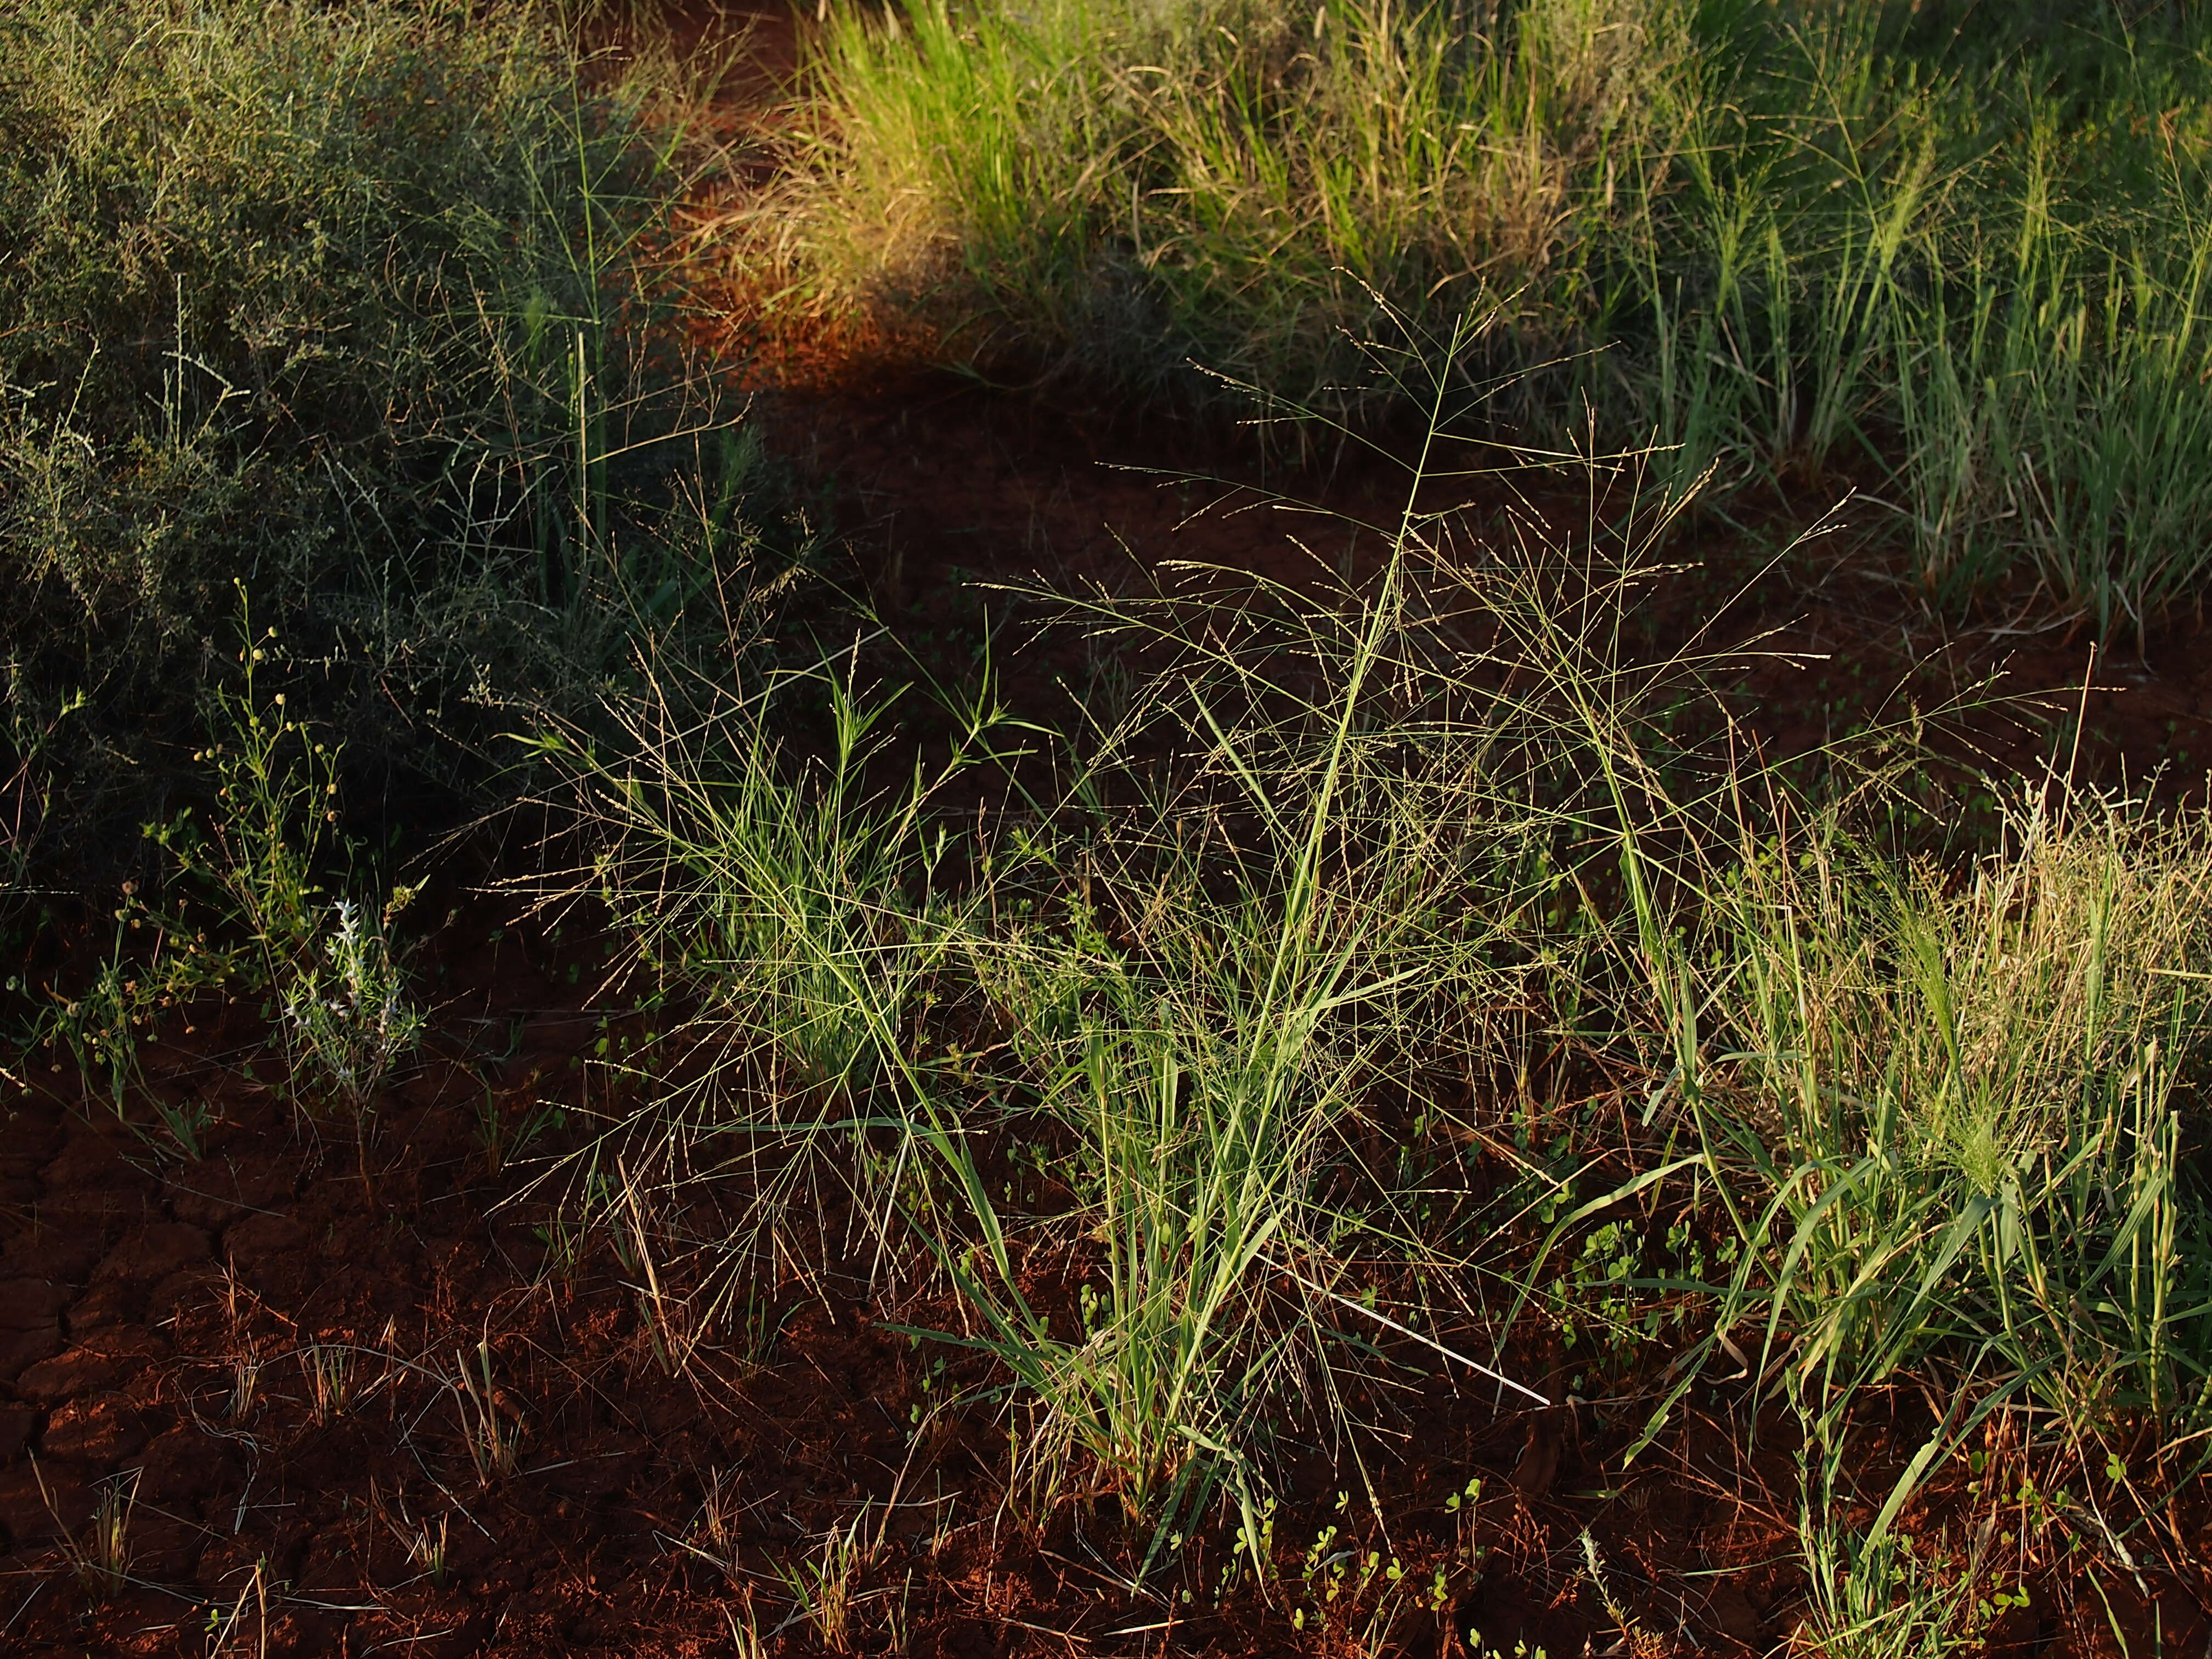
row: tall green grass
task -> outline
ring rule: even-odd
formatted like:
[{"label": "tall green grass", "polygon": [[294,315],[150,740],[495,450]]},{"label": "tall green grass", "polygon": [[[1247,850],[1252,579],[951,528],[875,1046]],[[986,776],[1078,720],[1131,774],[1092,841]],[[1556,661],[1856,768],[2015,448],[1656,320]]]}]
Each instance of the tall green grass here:
[{"label": "tall green grass", "polygon": [[[731,1242],[750,1252],[774,1231],[805,1236],[825,1197],[859,1212],[868,1256],[896,1282],[917,1250],[967,1309],[968,1328],[939,1332],[993,1355],[1034,1410],[1018,1485],[1046,1505],[1077,1489],[1118,1492],[1131,1515],[1163,1526],[1225,1480],[1250,1508],[1265,1484],[1263,1413],[1304,1417],[1310,1389],[1329,1395],[1323,1334],[1361,1311],[1344,1264],[1363,1250],[1403,1248],[1386,1170],[1368,1170],[1350,1137],[1421,1006],[1483,976],[1469,930],[1416,901],[1460,860],[1352,740],[1342,710],[1304,778],[1252,775],[1224,802],[1141,797],[1129,810],[1012,811],[1013,827],[981,840],[947,821],[939,800],[1000,763],[1008,734],[979,720],[942,771],[864,788],[855,763],[872,708],[833,679],[831,758],[812,764],[761,733],[791,719],[771,692],[696,720],[658,698],[639,705],[638,744],[617,766],[586,764],[597,819],[614,837],[599,866],[603,889],[680,997],[704,1000],[703,1023],[664,1065],[688,1080],[615,1131],[617,1144],[659,1144],[672,1167],[751,1176],[757,1205]],[[1036,1297],[1039,1266],[1061,1261],[1082,1279],[1079,1312]],[[1380,1205],[1369,1214],[1328,1189],[1341,1179]],[[1341,836],[1355,823],[1379,842],[1354,851]],[[1100,774],[1076,794],[1119,787]]]},{"label": "tall green grass", "polygon": [[[1678,445],[1680,482],[1718,465],[1721,490],[1863,491],[1856,517],[1936,601],[1957,606],[1996,589],[2137,635],[2197,595],[2212,454],[2204,401],[2208,44],[2202,17],[2184,9],[2118,7],[2052,20],[1965,5],[1591,0],[1290,6],[1265,0],[1186,0],[1127,10],[921,0],[886,13],[835,12],[808,70],[787,189],[763,203],[745,252],[795,305],[886,310],[932,324],[945,354],[992,374],[1073,380],[1188,406],[1251,406],[1238,386],[1265,386],[1291,404],[1384,419],[1410,413],[1358,351],[1391,308],[1413,319],[1434,360],[1492,396],[1488,414],[1525,443],[1553,447],[1585,396],[1616,441]],[[1473,309],[1496,319],[1474,341],[1449,326]]]},{"label": "tall green grass", "polygon": [[[2208,1279],[2203,1148],[2207,958],[2212,949],[2203,818],[2158,821],[2130,804],[2046,788],[2028,793],[2010,817],[2004,842],[1965,875],[1883,866],[1817,824],[1802,824],[1766,857],[1743,860],[1727,898],[1711,908],[1701,987],[1706,1066],[1686,1070],[1682,1085],[1720,1159],[1751,1173],[1729,1212],[1750,1250],[1714,1310],[1714,1342],[1791,1404],[1811,1443],[1801,1526],[1814,1586],[1809,1622],[1827,1651],[1898,1654],[1957,1651],[2008,1603],[1977,1590],[1994,1534],[1986,1528],[1949,1563],[1899,1524],[1915,1493],[1998,1419],[2033,1425],[2027,1438],[2060,1474],[2053,1497],[2021,1475],[2018,1491],[2118,1560],[2157,1498],[2197,1479],[2212,1388],[2212,1279]],[[1924,1389],[1936,1410],[1873,1479],[1854,1460],[1850,1420],[1863,1392],[1902,1383]]]},{"label": "tall green grass", "polygon": [[1646,319],[1619,318],[1629,401],[1697,467],[1714,460],[1747,481],[1818,479],[1825,469],[1874,481],[1869,506],[1890,514],[1923,591],[1946,602],[2031,577],[2051,606],[2087,616],[2101,633],[2134,632],[2194,601],[2203,568],[2191,532],[2206,468],[2204,299],[2208,228],[2203,88],[2209,58],[2201,20],[2130,32],[2120,12],[2021,44],[1996,31],[1990,50],[1888,50],[1881,8],[1814,12],[1744,58],[1682,159],[1680,192],[1653,208],[1638,298]]},{"label": "tall green grass", "polygon": [[[714,688],[665,677],[629,708],[632,740],[619,757],[589,756],[563,738],[606,843],[599,891],[636,931],[643,956],[702,1017],[664,1069],[686,1080],[609,1131],[616,1146],[658,1146],[661,1168],[750,1172],[758,1200],[731,1242],[752,1251],[774,1231],[806,1231],[826,1175],[859,1212],[887,1291],[920,1261],[965,1311],[939,1338],[986,1351],[1015,1386],[1030,1421],[1012,1485],[1047,1505],[1076,1490],[1112,1493],[1162,1541],[1214,1491],[1234,1492],[1254,1540],[1279,1434],[1344,1435],[1340,1369],[1397,1341],[1510,1390],[1535,1391],[1434,1334],[1437,1316],[1464,1322],[1474,1280],[1421,1272],[1470,1216],[1454,1121],[1463,1057],[1430,1039],[1474,1023],[1533,971],[1510,919],[1558,887],[1542,846],[1551,819],[1501,819],[1468,785],[1493,749],[1522,770],[1560,758],[1549,712],[1468,726],[1438,716],[1453,693],[1416,690],[1408,678],[1451,659],[1445,627],[1407,588],[1439,526],[1408,507],[1381,584],[1313,598],[1285,586],[1255,610],[1164,593],[1148,606],[1089,599],[1087,623],[1149,640],[1162,676],[1128,727],[1054,754],[1063,782],[1048,799],[1006,790],[1018,742],[1040,742],[984,699],[964,708],[954,750],[927,773],[860,764],[878,709],[828,663],[829,739],[817,759],[765,737],[791,682]],[[1158,741],[1176,758],[1159,770],[1132,758]]]},{"label": "tall green grass", "polygon": [[1362,408],[1390,397],[1358,349],[1390,303],[1447,320],[1481,295],[1510,307],[1495,335],[1460,345],[1523,370],[1577,343],[1577,319],[1589,302],[1589,243],[1632,207],[1647,157],[1668,150],[1685,117],[1686,34],[1674,20],[1640,0],[1538,4],[1510,25],[1480,5],[1333,4],[1309,12],[1255,0],[1103,9],[1064,0],[1020,9],[927,2],[874,20],[860,9],[833,12],[816,49],[794,195],[763,206],[764,233],[815,303],[873,301],[919,309],[986,365],[1001,355],[1143,395],[1206,400],[1218,373],[1315,407]]},{"label": "tall green grass", "polygon": [[[842,1263],[899,1328],[986,1357],[979,1393],[931,1410],[997,1413],[1017,1431],[1005,1491],[1031,1513],[1084,1494],[1119,1499],[1139,1575],[1163,1565],[1221,1502],[1264,1572],[1268,1498],[1286,1452],[1319,1448],[1357,1480],[1383,1381],[1410,1370],[1455,1375],[1502,1404],[1543,1395],[1516,1358],[1550,1335],[1585,1373],[1630,1376],[1655,1433],[1691,1388],[1739,1389],[1808,1436],[1807,1546],[1827,1635],[1917,1652],[1973,1613],[1955,1571],[1932,1577],[1900,1527],[1916,1495],[1996,1413],[2011,1412],[2114,1526],[2191,1473],[2212,1384],[2201,1141],[2212,830],[2048,783],[1980,864],[1950,873],[1879,850],[1872,794],[1804,798],[1728,742],[1678,738],[1673,716],[1735,653],[1637,661],[1624,645],[1682,499],[1647,481],[1639,507],[1566,543],[1486,541],[1469,514],[1427,509],[1424,461],[1371,579],[1297,586],[1191,569],[1154,594],[1062,594],[1066,621],[1129,660],[1139,685],[1124,720],[1061,738],[1016,720],[985,686],[916,765],[849,651],[798,677],[646,675],[628,699],[620,752],[556,735],[604,848],[591,877],[687,1018],[625,1073],[632,1099],[586,1158],[672,1208],[719,1206],[728,1283],[779,1262]],[[1856,1456],[1865,1403],[1907,1379],[1935,1404],[1925,1440],[1876,1465]],[[1597,457],[1581,464],[1594,502],[1650,457]]]},{"label": "tall green grass", "polygon": [[[2060,1460],[2084,1471],[2126,1470],[2146,1488],[2189,1479],[2212,1402],[2212,1291],[2202,1157],[2212,913],[2203,820],[2157,822],[2121,802],[2042,793],[2018,809],[2005,842],[1962,879],[1875,860],[1819,824],[1803,824],[1736,861],[1682,968],[1680,1086],[1716,1167],[1740,1171],[1726,1207],[1747,1250],[1715,1309],[1711,1338],[1791,1403],[1818,1437],[1821,1487],[1834,1501],[1881,1500],[1869,1548],[1876,1549],[1929,1467],[1956,1452],[1993,1411],[2032,1413]],[[1949,1402],[1888,1491],[1854,1494],[1848,1421],[1863,1390],[1910,1377]]]}]

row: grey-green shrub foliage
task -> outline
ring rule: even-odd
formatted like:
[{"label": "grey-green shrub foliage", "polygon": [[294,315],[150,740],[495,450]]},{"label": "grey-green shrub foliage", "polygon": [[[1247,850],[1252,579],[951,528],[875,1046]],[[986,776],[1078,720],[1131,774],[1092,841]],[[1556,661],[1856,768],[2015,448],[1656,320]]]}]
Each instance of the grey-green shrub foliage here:
[{"label": "grey-green shrub foliage", "polygon": [[11,0],[0,9],[0,651],[16,761],[39,748],[51,769],[15,769],[27,822],[55,831],[149,805],[187,749],[203,686],[234,659],[240,580],[293,659],[322,665],[304,688],[360,757],[416,741],[457,693],[545,678],[555,618],[574,598],[603,470],[576,453],[616,396],[622,311],[641,296],[635,250],[660,175],[615,100],[590,94],[567,39],[529,10],[201,0]]}]

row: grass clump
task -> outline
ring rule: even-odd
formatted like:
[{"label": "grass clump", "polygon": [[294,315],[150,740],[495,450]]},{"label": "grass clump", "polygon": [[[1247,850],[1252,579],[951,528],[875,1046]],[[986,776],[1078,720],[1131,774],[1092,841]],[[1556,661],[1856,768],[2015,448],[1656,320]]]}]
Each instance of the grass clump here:
[{"label": "grass clump", "polygon": [[1526,370],[1571,344],[1589,298],[1589,242],[1635,195],[1620,189],[1672,148],[1692,102],[1686,32],[1667,7],[1650,0],[1544,0],[1502,15],[1485,5],[1334,3],[1309,12],[1255,0],[1176,0],[1115,13],[1064,1],[1024,10],[929,0],[875,22],[855,10],[835,14],[817,46],[797,194],[767,211],[797,214],[778,249],[817,305],[871,301],[919,309],[983,364],[1011,356],[1135,394],[1210,403],[1222,387],[1189,360],[1309,405],[1362,408],[1390,399],[1348,342],[1368,337],[1389,305],[1425,297],[1445,319],[1486,299],[1509,308],[1504,325],[1480,344],[1499,362]]},{"label": "grass clump", "polygon": [[[615,1139],[675,1171],[743,1170],[758,1184],[731,1242],[743,1251],[819,1213],[830,1182],[889,1296],[933,1280],[956,1297],[961,1322],[914,1329],[988,1355],[1031,1416],[1013,1483],[1044,1508],[1078,1491],[1114,1495],[1164,1550],[1174,1521],[1233,1491],[1254,1539],[1278,1431],[1340,1430],[1334,1353],[1427,1320],[1427,1291],[1402,1272],[1423,1235],[1401,1185],[1437,1171],[1378,1146],[1407,1130],[1449,1163],[1442,1084],[1417,1035],[1514,973],[1491,962],[1496,909],[1451,905],[1498,861],[1439,782],[1468,753],[1447,736],[1402,771],[1406,726],[1376,729],[1398,670],[1401,595],[1387,586],[1334,606],[1297,604],[1283,643],[1322,671],[1255,682],[1249,657],[1207,641],[1202,611],[1176,604],[1116,618],[1179,660],[1187,702],[1146,706],[1182,750],[1158,774],[1130,758],[1137,731],[1110,733],[1048,801],[1014,798],[969,829],[947,809],[1016,763],[1017,741],[1040,742],[985,696],[962,706],[950,755],[925,772],[863,764],[878,708],[825,664],[830,739],[816,763],[763,737],[799,682],[762,682],[709,698],[665,678],[632,708],[634,740],[617,763],[567,747],[608,844],[596,880],[702,1025],[640,1078],[678,1073]],[[1040,1278],[1073,1285],[1074,1305],[1039,1295]]]},{"label": "grass clump", "polygon": [[[1062,595],[1069,619],[1137,668],[1127,719],[1062,737],[1016,722],[986,689],[912,763],[848,655],[798,678],[641,680],[619,760],[562,744],[605,843],[592,878],[691,1022],[630,1074],[641,1103],[611,1119],[590,1165],[718,1212],[732,1279],[811,1235],[895,1328],[981,1357],[932,1417],[994,1405],[1016,1432],[1004,1490],[1031,1515],[1086,1497],[1116,1500],[1139,1582],[1168,1565],[1219,1504],[1264,1583],[1284,1462],[1319,1455],[1352,1490],[1392,1382],[1447,1374],[1498,1402],[1614,1388],[1655,1432],[1692,1388],[1747,1390],[1754,1417],[1795,1416],[1807,1437],[1813,1635],[1918,1652],[1981,1613],[1979,1559],[1962,1578],[1899,1530],[1917,1493],[2001,1413],[2113,1513],[2119,1448],[2145,1492],[2187,1480],[2212,1370],[2198,1145],[2210,830],[2051,783],[2020,808],[2008,842],[1960,874],[1881,850],[1882,781],[1819,801],[1747,763],[1724,719],[1705,742],[1676,717],[1725,684],[1731,652],[1630,659],[1631,615],[1684,500],[1661,490],[1624,514],[1595,510],[1648,457],[1585,459],[1594,506],[1578,540],[1499,539],[1464,510],[1428,510],[1449,447],[1438,440],[1369,575],[1294,584],[1194,569],[1152,595]],[[1869,1465],[1862,1411],[1907,1380],[1933,1403],[1923,1443]]]},{"label": "grass clump", "polygon": [[1854,1390],[1902,1372],[1959,1365],[1983,1407],[2015,1394],[2049,1414],[2085,1453],[2119,1419],[2147,1416],[2176,1434],[2195,1434],[2212,1399],[2212,1284],[2204,1273],[2207,1218],[2195,1168],[2209,1033],[2203,994],[2212,933],[2206,824],[2200,818],[2159,823],[2120,803],[2062,796],[2030,800],[2013,818],[2006,845],[1958,884],[1932,871],[1887,868],[1813,829],[1734,867],[1736,884],[1719,905],[1702,1013],[1714,1065],[1692,1082],[1729,1125],[1719,1146],[1757,1167],[1766,1197],[1738,1214],[1770,1283],[1750,1292],[1747,1265],[1716,1323],[1764,1314],[1759,1364],[1787,1357],[1786,1376],[1822,1419],[1845,1407]]},{"label": "grass clump", "polygon": [[[866,761],[876,706],[826,664],[830,736],[817,763],[763,737],[798,680],[705,686],[663,675],[633,704],[618,762],[564,744],[606,844],[594,880],[672,993],[703,1012],[638,1115],[611,1133],[672,1172],[744,1170],[757,1186],[732,1239],[741,1252],[806,1218],[833,1182],[885,1297],[933,1281],[957,1300],[959,1322],[914,1328],[988,1355],[1030,1418],[1012,1484],[1047,1507],[1076,1491],[1111,1496],[1152,1534],[1148,1565],[1215,1492],[1233,1492],[1254,1555],[1281,1437],[1316,1437],[1355,1457],[1345,1400],[1381,1346],[1403,1344],[1496,1388],[1543,1397],[1462,1339],[1501,1242],[1469,1160],[1468,1085],[1501,1063],[1488,1007],[1526,1006],[1567,946],[1542,919],[1570,877],[1554,847],[1563,823],[1606,811],[1607,773],[1581,763],[1644,720],[1607,702],[1632,679],[1604,665],[1613,618],[1601,604],[1564,617],[1549,607],[1564,568],[1542,554],[1479,570],[1454,549],[1459,518],[1407,507],[1372,583],[1224,598],[1218,572],[1187,593],[1079,599],[1077,617],[1158,665],[1127,722],[1065,747],[1011,721],[988,693],[962,706],[951,751],[926,771]],[[1568,696],[1498,690],[1492,652],[1583,672]],[[1014,751],[1042,742],[1061,772],[1052,793],[1014,789],[995,812],[954,806],[1031,773]]]},{"label": "grass clump", "polygon": [[[2196,601],[2212,438],[2204,392],[2208,47],[2203,19],[2177,8],[2121,6],[2054,18],[1956,4],[1569,0],[1291,6],[1266,0],[1181,0],[1126,12],[921,0],[884,15],[837,12],[817,44],[787,189],[763,206],[747,254],[804,304],[924,319],[955,361],[1195,406],[1308,406],[1381,422],[1419,416],[1352,349],[1390,310],[1413,319],[1437,368],[1486,387],[1499,432],[1539,449],[1565,447],[1559,414],[1589,399],[1613,443],[1672,445],[1678,484],[1718,468],[1717,503],[1753,491],[1863,493],[1871,540],[1937,604],[2027,588],[2105,633],[2136,630]],[[1449,323],[1474,310],[1497,324],[1470,339]]]}]

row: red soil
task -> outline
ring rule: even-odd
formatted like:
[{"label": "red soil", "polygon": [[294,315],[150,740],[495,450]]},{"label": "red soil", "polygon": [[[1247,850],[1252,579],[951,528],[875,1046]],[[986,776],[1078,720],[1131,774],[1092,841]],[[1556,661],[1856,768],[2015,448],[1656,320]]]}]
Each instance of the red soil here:
[{"label": "red soil", "polygon": [[[312,1127],[275,1088],[242,1075],[255,1031],[242,1010],[210,1011],[186,1042],[149,1051],[149,1088],[213,1112],[204,1158],[186,1164],[132,1133],[64,1071],[9,1104],[0,1179],[0,1648],[11,1654],[696,1655],[728,1653],[750,1622],[775,1654],[832,1651],[787,1587],[838,1529],[860,1528],[846,1651],[929,1655],[1465,1653],[1467,1632],[1553,1653],[1768,1653],[1788,1638],[1802,1601],[1787,1434],[1771,1419],[1749,1456],[1741,1382],[1698,1389],[1662,1439],[1629,1468],[1620,1461],[1655,1396],[1662,1352],[1612,1378],[1530,1321],[1508,1367],[1573,1406],[1522,1409],[1409,1343],[1386,1351],[1390,1383],[1352,1395],[1354,1414],[1375,1425],[1355,1458],[1292,1447],[1273,1527],[1271,1583],[1233,1571],[1235,1512],[1219,1513],[1141,1590],[1128,1579],[1147,1542],[1109,1501],[1071,1496],[1040,1515],[1006,1497],[1007,1416],[985,1399],[932,1414],[950,1393],[997,1381],[975,1358],[883,1328],[894,1322],[945,1329],[957,1314],[913,1262],[882,1263],[836,1202],[744,1289],[762,1324],[649,1318],[653,1285],[696,1308],[696,1275],[665,1255],[651,1274],[604,1224],[564,1258],[560,1188],[533,1189],[542,1161],[492,1165],[489,1124],[512,1142],[550,1103],[568,1109],[520,1157],[573,1152],[618,1096],[587,1057],[638,1024],[574,989],[586,953],[486,925],[481,910],[444,928],[426,984],[445,998],[434,1053],[386,1095],[367,1151],[342,1127]],[[2105,1555],[2056,1529],[2007,1531],[1995,1584],[2025,1583],[2033,1602],[1993,1626],[1990,1653],[2114,1654],[2104,1602],[2136,1640],[2158,1623],[2170,1651],[2198,1651],[2212,1512],[2195,1489],[2134,1543],[2149,1598]],[[1857,1472],[1875,1492],[1929,1427],[1917,1396],[1899,1397],[1894,1425],[1868,1425]],[[1910,1511],[1916,1529],[1968,1525],[1990,1508],[1948,1488]],[[103,1487],[129,1500],[117,1572],[100,1572],[96,1510]],[[1586,1570],[1585,1529],[1632,1630],[1625,1636]],[[1984,1439],[1988,1471],[2027,1472],[2000,1422]],[[481,1433],[489,1421],[515,1455],[501,1468]],[[1450,1587],[1441,1608],[1426,1594],[1440,1565]]]}]

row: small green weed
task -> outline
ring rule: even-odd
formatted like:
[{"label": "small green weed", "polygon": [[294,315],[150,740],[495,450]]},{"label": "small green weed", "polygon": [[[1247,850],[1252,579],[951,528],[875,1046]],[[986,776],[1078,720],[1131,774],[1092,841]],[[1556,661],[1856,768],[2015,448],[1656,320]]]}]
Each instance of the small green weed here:
[{"label": "small green weed", "polygon": [[480,1342],[473,1359],[457,1351],[454,1374],[449,1382],[461,1420],[464,1440],[480,1485],[488,1488],[514,1475],[519,1468],[525,1424],[521,1411],[504,1389],[495,1383],[493,1359],[488,1342]]},{"label": "small green weed", "polygon": [[333,905],[334,927],[325,944],[326,966],[304,973],[285,998],[284,1012],[295,1055],[328,1097],[337,1099],[364,1134],[379,1091],[392,1065],[413,1051],[424,1029],[424,1016],[404,998],[401,978],[387,945],[391,921],[412,899],[412,890],[400,887],[374,925],[365,924],[360,905],[348,897]]},{"label": "small green weed", "polygon": [[865,1504],[845,1526],[832,1526],[823,1536],[813,1553],[793,1562],[777,1562],[774,1569],[793,1598],[795,1610],[786,1624],[803,1620],[817,1640],[831,1653],[849,1653],[858,1635],[854,1616],[860,1593],[858,1580],[874,1556],[874,1544],[861,1536],[867,1510]]},{"label": "small green weed", "polygon": [[[104,1478],[94,1483],[93,1515],[82,1537],[65,1527],[60,1547],[74,1575],[88,1585],[112,1591],[121,1588],[128,1579],[132,1558],[130,1533],[142,1471],[133,1469]],[[58,1525],[63,1520],[35,1457],[32,1459],[33,1474],[43,1503]]]}]

